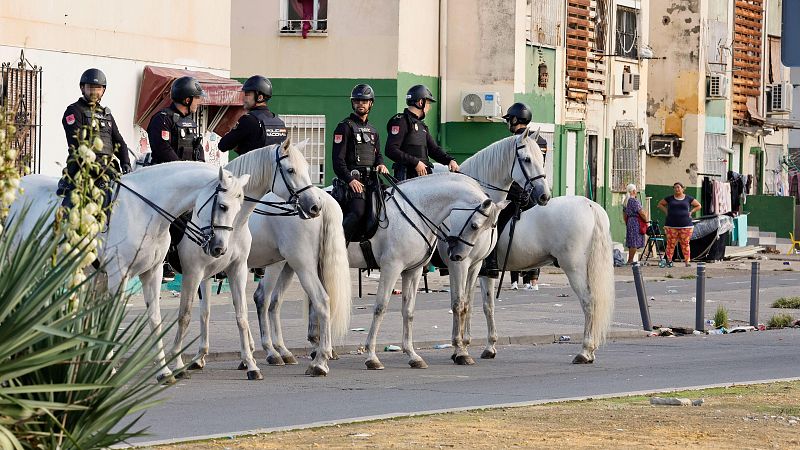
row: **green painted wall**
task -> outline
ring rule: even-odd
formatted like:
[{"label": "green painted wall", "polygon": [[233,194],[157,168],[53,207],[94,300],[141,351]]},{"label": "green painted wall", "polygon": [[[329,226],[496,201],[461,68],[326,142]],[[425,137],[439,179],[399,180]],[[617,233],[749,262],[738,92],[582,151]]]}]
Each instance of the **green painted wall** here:
[{"label": "green painted wall", "polygon": [[795,224],[794,201],[794,197],[786,196],[751,195],[747,197],[743,210],[749,212],[748,219],[748,226],[755,226],[759,227],[760,231],[775,232],[779,238],[789,238],[789,233],[794,231]]},{"label": "green painted wall", "polygon": [[505,123],[485,122],[448,122],[440,125],[440,144],[452,155],[460,162],[482,149],[498,140],[509,136],[509,131]]},{"label": "green painted wall", "polygon": [[358,83],[369,83],[375,91],[376,99],[369,120],[377,129],[381,137],[381,145],[385,145],[386,131],[386,124],[391,116],[397,113],[397,79],[312,79],[272,78],[273,96],[269,103],[270,109],[279,114],[325,115],[326,119],[326,176],[325,183],[329,185],[334,175],[330,157],[332,149],[332,134],[337,124],[352,112],[349,98],[351,90]]},{"label": "green painted wall", "polygon": [[[525,93],[515,93],[514,102],[524,102],[532,109],[534,122],[547,123],[555,123],[555,93],[556,67],[556,56],[555,49],[527,45],[526,51],[526,62]],[[548,76],[547,87],[538,87],[538,67],[542,62],[547,66]]]},{"label": "green painted wall", "polygon": [[[646,185],[646,193],[640,194],[640,197],[644,197],[648,196],[652,197],[651,204],[651,210],[652,218],[658,221],[659,225],[663,227],[666,216],[657,206],[658,202],[668,196],[674,194],[673,186],[657,185]],[[685,193],[693,197],[702,203],[700,188],[696,187],[686,186]],[[695,217],[699,217],[702,211],[698,211],[695,215]]]}]

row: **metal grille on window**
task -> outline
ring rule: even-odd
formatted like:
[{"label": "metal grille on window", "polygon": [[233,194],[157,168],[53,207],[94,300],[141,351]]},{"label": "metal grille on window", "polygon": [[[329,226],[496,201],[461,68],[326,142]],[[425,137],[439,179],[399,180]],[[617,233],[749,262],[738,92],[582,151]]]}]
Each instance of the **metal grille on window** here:
[{"label": "metal grille on window", "polygon": [[3,63],[0,75],[0,104],[3,109],[7,108],[15,114],[16,135],[11,142],[11,147],[16,149],[18,155],[16,164],[21,174],[25,173],[23,167],[28,167],[31,173],[41,173],[41,86],[42,68],[31,64],[22,53],[19,61],[14,68],[11,63]]},{"label": "metal grille on window", "polygon": [[312,182],[320,185],[324,183],[325,177],[325,162],[326,158],[325,147],[325,115],[281,115],[280,118],[284,121],[288,131],[288,135],[292,142],[297,143],[309,138],[309,141],[303,150],[303,153],[310,166],[309,170]]},{"label": "metal grille on window", "polygon": [[527,14],[529,27],[527,30],[527,41],[536,45],[558,46],[561,42],[561,37],[564,32],[564,0],[529,0],[527,4]]},{"label": "metal grille on window", "polygon": [[620,7],[617,10],[616,43],[616,55],[631,58],[638,58],[638,23],[637,11],[632,9]]},{"label": "metal grille on window", "polygon": [[705,133],[704,156],[704,165],[703,172],[722,176],[722,181],[727,172],[729,153],[724,150],[728,148],[727,141],[727,137],[725,134]]},{"label": "metal grille on window", "polygon": [[639,152],[640,131],[632,124],[618,125],[614,130],[614,150],[612,171],[612,190],[619,192],[623,192],[628,184],[632,183],[640,187],[641,175],[641,158]]}]

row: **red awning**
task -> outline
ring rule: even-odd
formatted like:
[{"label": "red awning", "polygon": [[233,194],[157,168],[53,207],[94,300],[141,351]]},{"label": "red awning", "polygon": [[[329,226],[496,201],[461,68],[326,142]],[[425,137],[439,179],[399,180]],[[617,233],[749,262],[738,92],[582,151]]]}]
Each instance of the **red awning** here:
[{"label": "red awning", "polygon": [[204,106],[214,106],[222,108],[211,108],[223,114],[221,118],[209,117],[208,124],[215,124],[211,130],[221,135],[226,134],[244,112],[242,107],[243,99],[242,85],[238,81],[204,72],[151,66],[145,66],[135,116],[135,123],[146,129],[153,114],[171,104],[170,91],[173,80],[183,76],[193,76],[199,81],[207,95],[201,102]]}]

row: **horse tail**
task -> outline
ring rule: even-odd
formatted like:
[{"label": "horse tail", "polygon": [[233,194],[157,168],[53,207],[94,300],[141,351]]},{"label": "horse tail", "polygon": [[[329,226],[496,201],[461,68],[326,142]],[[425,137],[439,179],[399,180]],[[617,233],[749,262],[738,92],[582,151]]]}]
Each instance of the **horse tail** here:
[{"label": "horse tail", "polygon": [[342,341],[348,331],[350,322],[352,296],[350,278],[350,272],[344,233],[342,226],[343,214],[335,200],[328,193],[323,193],[322,222],[322,230],[319,248],[319,271],[322,283],[330,302],[330,320],[331,336],[334,343]]},{"label": "horse tail", "polygon": [[594,224],[591,243],[591,249],[587,266],[589,291],[592,299],[590,307],[593,311],[592,318],[592,339],[596,346],[602,344],[607,334],[613,316],[615,297],[615,292],[612,242],[608,215],[600,206],[595,203],[590,205],[594,215]]}]

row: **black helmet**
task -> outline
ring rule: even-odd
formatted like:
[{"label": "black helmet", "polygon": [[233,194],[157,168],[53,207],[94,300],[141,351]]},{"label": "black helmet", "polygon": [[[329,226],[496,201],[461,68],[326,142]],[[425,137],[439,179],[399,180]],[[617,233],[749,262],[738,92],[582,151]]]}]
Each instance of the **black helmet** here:
[{"label": "black helmet", "polygon": [[100,70],[95,68],[91,68],[83,72],[80,79],[79,85],[90,84],[100,85],[101,86],[106,87],[107,83],[106,77],[104,73]]},{"label": "black helmet", "polygon": [[255,75],[247,79],[243,85],[242,91],[247,92],[252,91],[264,95],[266,101],[272,97],[272,85],[269,79],[259,75]]},{"label": "black helmet", "polygon": [[183,101],[187,98],[198,96],[204,96],[204,92],[198,80],[193,77],[185,76],[174,80],[171,89],[171,99],[176,102],[183,104]]},{"label": "black helmet", "polygon": [[436,102],[436,101],[431,92],[425,85],[415,85],[410,88],[407,93],[406,98],[406,104],[409,106],[417,105],[415,104],[420,100],[425,100],[429,102]]},{"label": "black helmet", "polygon": [[374,92],[371,86],[367,84],[357,84],[353,89],[350,97],[351,101],[354,100],[374,100]]},{"label": "black helmet", "polygon": [[511,105],[504,116],[501,117],[505,120],[509,121],[513,118],[517,119],[515,124],[527,124],[531,122],[532,118],[532,113],[530,109],[526,104],[517,102]]}]

